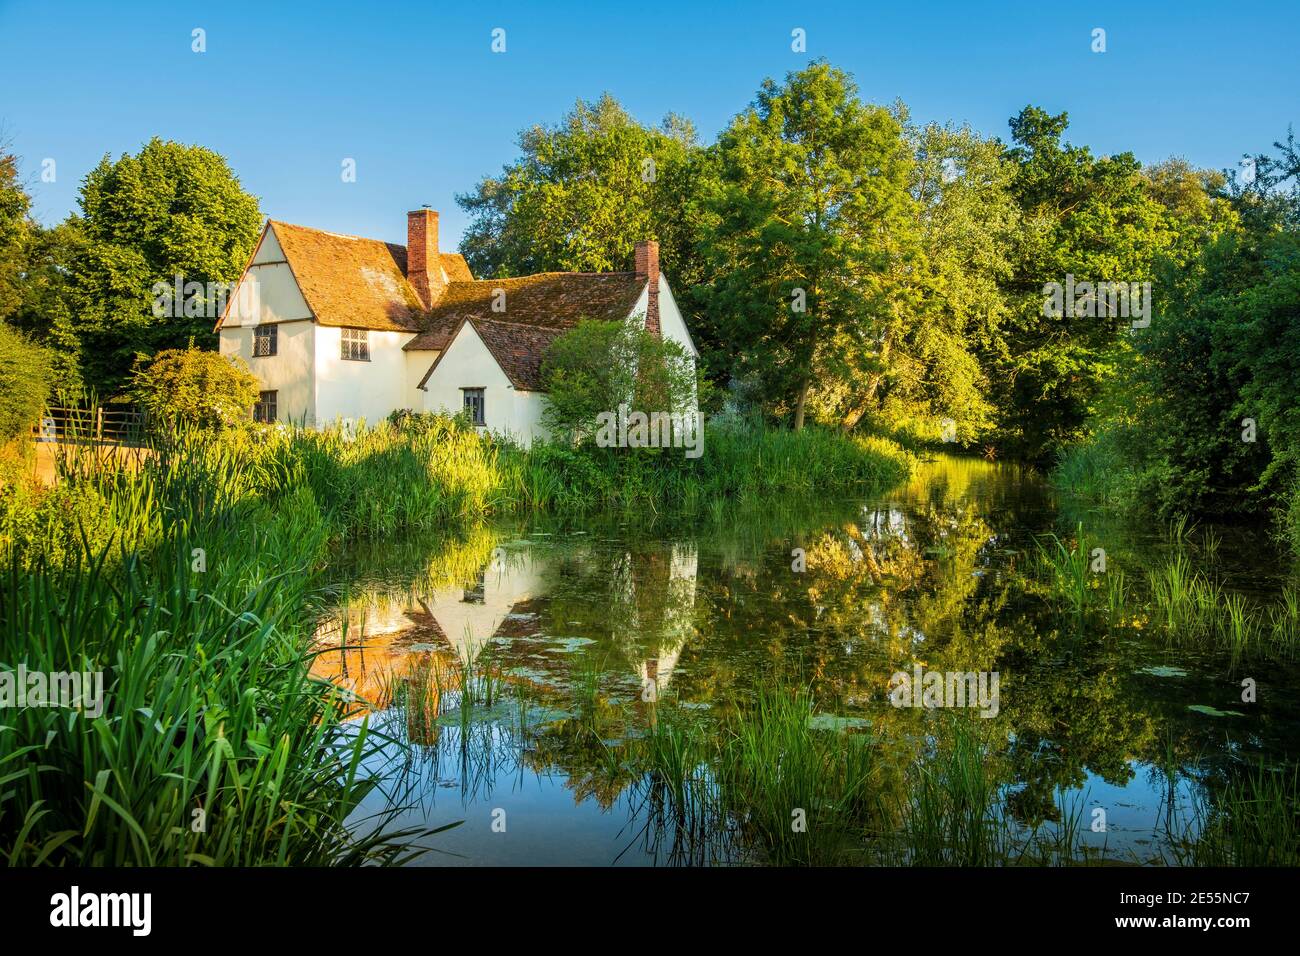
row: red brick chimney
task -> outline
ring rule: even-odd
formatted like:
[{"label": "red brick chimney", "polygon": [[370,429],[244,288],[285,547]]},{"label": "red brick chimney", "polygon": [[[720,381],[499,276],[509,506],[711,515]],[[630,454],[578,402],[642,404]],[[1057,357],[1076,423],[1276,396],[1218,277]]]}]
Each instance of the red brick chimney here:
[{"label": "red brick chimney", "polygon": [[408,212],[407,276],[426,307],[431,307],[445,287],[439,251],[439,214],[426,206],[419,210]]},{"label": "red brick chimney", "polygon": [[639,241],[635,247],[635,272],[638,279],[648,283],[648,298],[646,320],[646,330],[655,335],[661,335],[659,303],[659,244],[655,241]]}]

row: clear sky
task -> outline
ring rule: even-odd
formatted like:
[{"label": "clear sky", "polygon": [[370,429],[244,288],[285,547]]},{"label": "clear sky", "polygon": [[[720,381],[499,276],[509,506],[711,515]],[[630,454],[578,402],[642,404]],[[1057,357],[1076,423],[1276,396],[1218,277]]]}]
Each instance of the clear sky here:
[{"label": "clear sky", "polygon": [[[102,155],[135,151],[154,134],[220,151],[269,217],[404,243],[406,211],[427,203],[442,212],[443,249],[455,247],[466,221],[453,199],[517,155],[517,132],[535,122],[556,122],[575,101],[609,91],[642,122],[676,111],[693,119],[706,142],[751,100],[759,84],[822,56],[853,74],[868,101],[906,101],[915,119],[966,122],[983,133],[1008,138],[1007,120],[1029,102],[1071,116],[1068,138],[1104,154],[1129,150],[1148,163],[1179,154],[1195,164],[1220,169],[1269,146],[1300,118],[1300,2],[1005,2],[707,3],[642,0],[612,4],[448,2],[245,3],[0,1],[0,124],[18,154],[41,221],[53,225],[75,208],[79,182]],[[40,182],[42,159],[55,159],[56,182]],[[344,158],[356,160],[356,182],[344,183],[340,174]],[[1106,53],[1092,53],[1092,30],[1106,29]],[[807,52],[791,52],[793,29],[806,30]],[[491,52],[493,28],[505,29],[506,52]],[[206,30],[206,53],[192,52],[194,28]]]}]

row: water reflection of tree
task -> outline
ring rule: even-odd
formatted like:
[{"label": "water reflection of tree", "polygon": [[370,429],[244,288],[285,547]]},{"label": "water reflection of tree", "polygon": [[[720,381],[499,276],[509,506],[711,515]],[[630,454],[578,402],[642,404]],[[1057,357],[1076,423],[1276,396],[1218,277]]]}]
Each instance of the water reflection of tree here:
[{"label": "water reflection of tree", "polygon": [[[1006,793],[1010,816],[1029,827],[1058,818],[1057,793],[1084,784],[1090,773],[1119,786],[1131,780],[1134,763],[1188,762],[1206,742],[1178,718],[1184,702],[1153,705],[1148,687],[1134,678],[1136,652],[1104,635],[1063,630],[1047,605],[1023,586],[1030,544],[1026,530],[1047,519],[1041,493],[1018,498],[1014,482],[999,481],[992,467],[975,463],[935,471],[879,505],[825,504],[817,516],[782,513],[650,531],[589,525],[590,533],[534,537],[505,549],[508,555],[526,555],[538,582],[481,651],[522,694],[568,714],[532,730],[521,761],[536,773],[563,773],[576,800],[593,799],[606,808],[642,784],[635,743],[663,707],[685,705],[704,722],[723,720],[775,678],[809,685],[821,711],[864,716],[881,751],[880,789],[898,805],[904,765],[925,757],[944,724],[926,710],[891,707],[886,698],[890,675],[920,665],[928,670],[1000,672],[1000,712],[996,718],[974,722],[989,751],[988,765]],[[453,566],[456,576],[477,581],[502,537],[479,529],[426,556],[429,564],[406,593],[428,593],[437,566]],[[803,549],[805,569],[795,571],[793,549]]]}]

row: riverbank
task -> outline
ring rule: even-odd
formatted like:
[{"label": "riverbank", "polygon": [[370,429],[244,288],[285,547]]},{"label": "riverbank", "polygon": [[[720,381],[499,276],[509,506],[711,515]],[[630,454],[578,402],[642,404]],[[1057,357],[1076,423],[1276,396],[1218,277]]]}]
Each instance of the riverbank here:
[{"label": "riverbank", "polygon": [[173,437],[139,472],[105,469],[101,456],[70,456],[54,488],[10,484],[0,491],[0,544],[7,570],[0,598],[0,664],[29,672],[102,674],[104,695],[98,720],[61,707],[28,707],[6,715],[0,761],[12,776],[0,796],[0,851],[15,865],[342,865],[399,860],[411,834],[383,827],[384,813],[361,829],[346,822],[377,782],[359,769],[387,738],[344,721],[356,704],[338,684],[310,676],[312,634],[333,593],[321,573],[331,542],[442,528],[496,514],[590,509],[725,510],[729,502],[772,504],[775,496],[863,492],[906,477],[911,461],[898,449],[829,432],[710,431],[710,452],[695,462],[661,453],[651,460],[543,447],[528,451],[493,441],[452,420],[429,417],[356,434],[246,429],[213,440],[192,434]]},{"label": "riverbank", "polygon": [[1101,506],[1113,514],[1160,520],[1173,520],[1191,515],[1204,520],[1253,521],[1270,529],[1276,539],[1285,542],[1293,557],[1300,558],[1300,484],[1278,486],[1275,479],[1271,489],[1249,487],[1250,481],[1239,481],[1236,489],[1226,486],[1215,493],[1192,498],[1182,487],[1190,482],[1176,465],[1155,455],[1139,431],[1112,424],[1102,427],[1086,439],[1063,450],[1049,474],[1049,481],[1061,492]]}]

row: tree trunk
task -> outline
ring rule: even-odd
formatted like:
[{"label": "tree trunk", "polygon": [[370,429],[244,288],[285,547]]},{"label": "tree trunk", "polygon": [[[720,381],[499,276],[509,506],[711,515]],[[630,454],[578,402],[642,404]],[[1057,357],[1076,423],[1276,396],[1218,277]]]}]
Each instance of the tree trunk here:
[{"label": "tree trunk", "polygon": [[804,378],[800,386],[796,403],[793,427],[794,431],[801,431],[804,425],[805,412],[806,404],[811,382],[810,376]]},{"label": "tree trunk", "polygon": [[[884,371],[871,377],[863,399],[844,419],[842,423],[842,429],[845,433],[852,431],[875,402],[877,390],[884,377]],[[880,360],[883,364],[887,362],[892,344],[887,340],[881,345]]]}]

